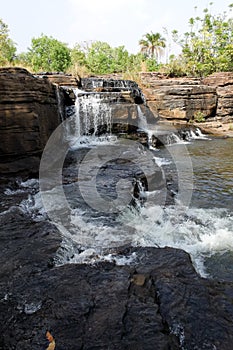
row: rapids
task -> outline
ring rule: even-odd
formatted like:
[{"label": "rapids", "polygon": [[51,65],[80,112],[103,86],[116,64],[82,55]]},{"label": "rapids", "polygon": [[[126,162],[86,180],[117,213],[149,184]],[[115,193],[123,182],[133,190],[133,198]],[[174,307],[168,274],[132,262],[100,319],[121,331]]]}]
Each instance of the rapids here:
[{"label": "rapids", "polygon": [[[138,105],[139,130],[147,134],[148,149],[135,140],[126,140],[111,133],[111,108],[99,100],[98,94],[83,95],[81,91],[76,91],[77,98],[75,107],[70,113],[70,119],[62,122],[61,131],[62,137],[66,139],[66,148],[61,158],[62,168],[48,169],[46,149],[39,180],[33,179],[24,182],[19,179],[4,188],[1,198],[1,217],[17,205],[24,215],[28,215],[36,221],[51,220],[59,229],[64,239],[57,260],[57,264],[64,264],[74,262],[92,262],[99,259],[111,259],[110,248],[125,245],[163,247],[167,246],[183,249],[189,253],[196,269],[203,277],[209,276],[232,280],[233,244],[233,227],[232,202],[233,190],[232,139],[210,138],[202,134],[199,129],[179,130],[162,125],[147,125],[146,120]],[[119,257],[119,263],[129,263],[132,259]],[[101,125],[107,126],[103,135],[98,135]],[[160,141],[159,146],[152,144],[153,137]],[[56,157],[57,148],[53,146],[53,156]],[[89,114],[94,116],[92,120],[88,119]]]}]

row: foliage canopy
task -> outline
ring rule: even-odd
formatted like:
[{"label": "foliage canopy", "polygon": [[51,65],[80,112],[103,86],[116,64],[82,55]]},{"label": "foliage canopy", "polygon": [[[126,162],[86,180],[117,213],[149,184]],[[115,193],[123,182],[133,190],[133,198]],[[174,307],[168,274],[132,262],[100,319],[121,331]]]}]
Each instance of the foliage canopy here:
[{"label": "foliage canopy", "polygon": [[[176,30],[172,31],[173,40],[181,46],[182,52],[179,58],[170,62],[172,63],[176,62],[176,69],[180,66],[181,70],[190,75],[204,76],[219,71],[233,71],[233,19],[229,17],[227,12],[216,16],[212,15],[210,10],[206,8],[203,12],[204,12],[203,18],[199,17],[191,18],[189,20],[190,31],[185,33],[181,38]],[[232,10],[233,4],[229,6],[230,11]]]},{"label": "foliage canopy", "polygon": [[16,52],[16,47],[13,41],[10,39],[9,34],[9,30],[7,25],[0,19],[0,65],[3,65],[8,64],[12,62],[15,56]]},{"label": "foliage canopy", "polygon": [[[64,72],[68,70],[77,74],[83,73],[88,74],[135,73],[141,71],[156,71],[160,70],[174,76],[204,76],[219,71],[233,71],[233,19],[229,15],[233,7],[233,4],[229,5],[229,11],[222,14],[216,15],[211,14],[211,2],[210,7],[203,10],[203,14],[201,17],[197,16],[189,19],[189,31],[180,35],[176,29],[170,34],[173,42],[179,45],[181,49],[181,54],[177,56],[171,55],[168,63],[159,63],[165,50],[168,58],[168,51],[171,44],[158,32],[154,33],[152,32],[144,34],[139,42],[141,49],[139,53],[135,54],[131,54],[126,50],[124,46],[112,47],[107,43],[102,41],[86,42],[82,44],[77,44],[71,49],[65,44],[53,38],[42,34],[39,38],[32,38],[31,45],[27,52],[16,55],[16,46],[9,37],[8,27],[0,18],[0,65],[13,64],[20,64],[29,67],[34,71],[60,71]],[[168,31],[165,29],[166,35],[169,37]]]},{"label": "foliage canopy", "polygon": [[65,72],[71,63],[70,50],[67,45],[51,37],[42,34],[40,38],[33,38],[32,41],[31,47],[26,55],[26,59],[32,67],[34,71],[41,71],[39,70],[48,71],[58,71]]},{"label": "foliage canopy", "polygon": [[139,45],[141,46],[141,52],[147,57],[151,59],[156,59],[158,62],[163,52],[163,50],[166,46],[166,39],[162,37],[162,36],[159,32],[155,33],[151,32],[152,33],[148,33],[144,34],[143,38],[139,41]]}]

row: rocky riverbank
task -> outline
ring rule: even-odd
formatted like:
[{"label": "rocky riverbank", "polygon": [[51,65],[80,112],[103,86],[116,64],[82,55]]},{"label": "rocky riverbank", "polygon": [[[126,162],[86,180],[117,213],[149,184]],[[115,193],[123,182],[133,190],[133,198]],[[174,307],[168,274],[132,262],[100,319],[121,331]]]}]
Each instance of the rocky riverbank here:
[{"label": "rocky riverbank", "polygon": [[[233,137],[233,72],[225,72],[215,73],[205,78],[191,78],[187,77],[181,78],[171,78],[163,74],[155,72],[149,72],[147,73],[140,73],[140,80],[139,85],[146,99],[146,103],[154,116],[160,120],[160,123],[168,123],[176,126],[195,127],[200,128],[203,132],[225,137]],[[49,74],[45,76],[52,82],[61,85],[74,86],[74,78],[58,75]],[[123,76],[119,74],[113,74],[104,76],[94,77],[93,78],[116,80],[123,79]],[[82,82],[82,78],[75,81],[81,86]],[[150,121],[152,120],[150,115]]]},{"label": "rocky riverbank", "polygon": [[205,132],[214,134],[220,136],[233,137],[233,73],[229,72],[216,73],[204,79],[194,78],[170,78],[158,73],[141,73],[141,78],[143,86],[143,92],[146,97],[148,105],[153,112],[158,114],[161,119],[176,125],[193,125],[197,126]]},{"label": "rocky riverbank", "polygon": [[[96,349],[136,349],[140,350],[159,349],[215,349],[228,350],[232,349],[233,333],[233,284],[229,282],[221,282],[201,278],[194,270],[189,255],[181,250],[169,248],[141,248],[123,247],[105,252],[107,261],[101,260],[97,256],[93,257],[94,264],[68,264],[56,267],[56,255],[61,243],[61,236],[54,226],[47,222],[35,222],[23,214],[16,206],[1,218],[0,293],[0,321],[1,327],[0,350],[44,349],[48,346],[45,335],[48,329],[56,340],[56,349],[87,350]],[[132,262],[127,265],[118,266],[116,256]]]},{"label": "rocky riverbank", "polygon": [[[87,97],[96,95],[105,104],[106,99],[110,101],[112,122],[116,127],[117,132],[128,132],[128,125],[137,127],[139,115],[138,106],[147,119],[149,123],[170,123],[174,125],[187,127],[197,126],[205,132],[227,137],[233,137],[233,73],[217,73],[204,79],[188,78],[170,78],[157,73],[141,73],[141,89],[133,81],[116,80],[116,76],[99,79],[95,78],[87,79],[76,78],[69,75],[44,73],[36,76],[21,68],[0,68],[0,75],[0,135],[1,139],[0,150],[0,169],[2,174],[16,173],[20,170],[33,173],[37,172],[43,149],[51,134],[65,117],[64,105],[72,105],[75,101],[73,88],[87,89]],[[141,94],[141,90],[146,98],[146,105]]]},{"label": "rocky riverbank", "polygon": [[[60,124],[63,111],[59,109],[59,97],[66,98],[72,105],[72,95],[59,94],[58,86],[80,86],[80,81],[70,76],[44,74],[38,78],[24,70],[15,68],[0,69],[0,110],[1,114],[0,127],[1,145],[0,164],[2,179],[0,186],[0,241],[1,245],[0,264],[0,350],[39,350],[47,348],[46,332],[49,330],[55,339],[57,349],[81,350],[162,349],[212,349],[231,350],[233,340],[233,283],[225,280],[201,278],[195,270],[188,254],[182,250],[170,248],[133,247],[129,245],[112,249],[105,249],[99,254],[93,255],[92,263],[70,263],[64,243],[61,234],[54,225],[43,217],[34,217],[27,209],[28,201],[32,201],[39,188],[31,186],[31,192],[27,193],[25,187],[18,188],[18,173],[22,171],[26,180],[33,173],[37,173],[41,154],[46,143],[53,130]],[[171,80],[164,78],[163,84],[152,83],[147,95],[147,102],[151,109],[156,108],[161,120],[188,125],[196,112],[206,113],[205,118],[211,123],[230,124],[232,119],[231,100],[232,83],[221,80],[218,75],[219,86],[214,86],[210,79],[205,81]],[[134,94],[127,91],[119,95],[121,106],[125,106],[123,117],[132,121],[137,117],[135,106],[138,101],[138,91]],[[68,175],[64,172],[64,186],[69,183]],[[76,250],[82,255],[82,247],[77,245]],[[207,122],[198,122],[198,126],[205,126]],[[74,253],[70,250],[68,256]],[[161,104],[157,104],[159,97]]]}]

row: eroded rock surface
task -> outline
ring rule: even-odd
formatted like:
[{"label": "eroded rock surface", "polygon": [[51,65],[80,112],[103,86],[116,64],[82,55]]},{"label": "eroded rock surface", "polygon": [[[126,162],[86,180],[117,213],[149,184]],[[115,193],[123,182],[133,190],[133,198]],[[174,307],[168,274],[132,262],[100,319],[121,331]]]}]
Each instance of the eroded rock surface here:
[{"label": "eroded rock surface", "polygon": [[56,86],[50,83],[47,79],[37,78],[24,69],[18,68],[0,68],[0,137],[1,141],[0,146],[0,169],[1,173],[13,173],[22,170],[29,172],[38,171],[39,158],[50,135],[60,123],[60,116],[58,108],[58,102],[56,90]]},{"label": "eroded rock surface", "polygon": [[0,237],[1,246],[0,265],[0,323],[1,327],[0,350],[44,349],[48,346],[45,336],[46,331],[50,330],[56,341],[56,349],[68,349],[72,350],[91,349],[136,349],[140,350],[169,349],[215,349],[228,350],[232,349],[233,333],[233,308],[232,304],[233,290],[233,283],[217,282],[200,278],[193,268],[189,255],[183,251],[170,248],[135,248],[129,247],[117,248],[111,251],[113,256],[134,257],[130,265],[119,266],[112,262],[97,261],[94,265],[82,264],[69,264],[61,266],[54,266],[56,252],[61,244],[60,233],[48,222],[35,222],[27,217],[17,208],[13,208],[1,218],[1,230]]},{"label": "eroded rock surface", "polygon": [[202,113],[205,118],[215,115],[217,102],[216,89],[213,87],[202,84],[199,79],[193,78],[174,78],[160,79],[157,75],[153,75],[153,73],[149,73],[142,75],[143,81],[149,86],[142,89],[147,99],[147,104],[154,113],[158,113],[161,118],[172,119],[178,119],[188,121],[194,119],[197,113]]},{"label": "eroded rock surface", "polygon": [[223,122],[227,122],[229,120],[233,121],[233,102],[232,104],[233,98],[233,72],[218,72],[220,73],[215,73],[203,79],[203,83],[209,86],[215,87],[218,100],[216,112],[216,117],[220,117]]}]

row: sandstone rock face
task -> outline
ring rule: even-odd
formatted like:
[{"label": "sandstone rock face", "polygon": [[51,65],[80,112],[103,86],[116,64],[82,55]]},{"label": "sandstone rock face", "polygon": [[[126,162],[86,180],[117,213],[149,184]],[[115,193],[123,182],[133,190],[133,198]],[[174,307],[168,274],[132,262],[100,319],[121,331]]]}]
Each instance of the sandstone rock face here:
[{"label": "sandstone rock face", "polygon": [[209,86],[215,87],[216,89],[217,99],[218,103],[217,101],[216,118],[220,117],[222,122],[228,122],[233,120],[233,72],[221,72],[219,73],[215,73],[204,79],[203,78],[203,83]]},{"label": "sandstone rock face", "polygon": [[47,73],[41,73],[35,76],[42,78],[47,79],[52,83],[60,86],[73,87],[78,87],[80,82],[80,81],[79,77],[75,77],[70,74],[58,73],[51,73],[45,72]]},{"label": "sandstone rock face", "polygon": [[39,157],[50,135],[60,122],[60,117],[58,107],[58,102],[56,86],[50,83],[47,79],[37,78],[24,69],[18,68],[0,68],[0,137],[1,141],[0,146],[0,158],[1,162],[0,169],[1,173],[6,173],[15,172],[21,170],[35,171],[38,167]]},{"label": "sandstone rock face", "polygon": [[149,87],[143,89],[149,108],[156,114],[163,118],[171,120],[175,119],[188,121],[194,119],[197,113],[202,113],[203,117],[207,118],[215,115],[217,100],[216,91],[215,87],[205,85],[200,83],[200,79],[185,78],[181,78],[161,79],[152,73],[141,74],[143,82]]}]

